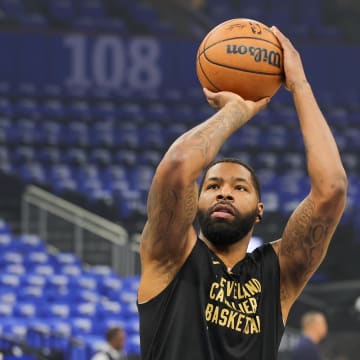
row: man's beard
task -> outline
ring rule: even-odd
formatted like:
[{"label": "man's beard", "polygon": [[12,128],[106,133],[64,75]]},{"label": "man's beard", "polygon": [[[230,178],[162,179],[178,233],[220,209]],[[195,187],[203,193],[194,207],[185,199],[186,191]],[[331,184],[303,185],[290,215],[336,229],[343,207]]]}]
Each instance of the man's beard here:
[{"label": "man's beard", "polygon": [[204,236],[212,243],[217,246],[229,245],[238,242],[246,236],[252,228],[258,215],[257,209],[241,215],[235,208],[233,208],[234,214],[234,219],[214,218],[211,217],[212,208],[206,211],[207,212],[199,210],[197,214],[200,228]]}]

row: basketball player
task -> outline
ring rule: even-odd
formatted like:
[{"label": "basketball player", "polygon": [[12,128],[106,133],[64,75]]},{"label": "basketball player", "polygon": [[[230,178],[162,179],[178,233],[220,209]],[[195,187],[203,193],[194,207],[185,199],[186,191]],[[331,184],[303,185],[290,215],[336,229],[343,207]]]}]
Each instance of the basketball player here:
[{"label": "basketball player", "polygon": [[[229,136],[246,124],[259,111],[267,105],[270,99],[263,99],[256,102],[246,101],[234,93],[204,91],[209,103],[218,110],[212,117],[180,136],[170,147],[156,170],[148,198],[148,219],[142,234],[141,247],[142,274],[138,295],[142,360],[276,360],[279,344],[291,307],[325,256],[331,239],[345,207],[347,186],[347,179],[335,141],[314,97],[311,87],[306,78],[300,56],[291,43],[278,29],[272,28],[284,50],[285,86],[292,94],[305,145],[308,171],[312,189],[291,216],[280,239],[257,248],[250,254],[245,253],[255,225],[261,221],[264,206],[261,200],[258,180],[250,167],[231,159],[212,164],[222,146]],[[207,169],[198,192],[196,183],[204,168]],[[193,225],[197,214],[201,231],[198,235]]]}]

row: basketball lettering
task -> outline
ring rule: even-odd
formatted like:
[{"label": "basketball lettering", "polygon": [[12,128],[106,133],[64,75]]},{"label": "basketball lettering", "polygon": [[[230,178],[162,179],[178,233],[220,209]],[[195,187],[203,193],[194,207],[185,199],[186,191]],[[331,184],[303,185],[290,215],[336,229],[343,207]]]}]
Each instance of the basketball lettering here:
[{"label": "basketball lettering", "polygon": [[252,100],[273,96],[280,87],[284,78],[283,65],[283,55],[280,43],[269,27],[255,20],[239,18],[226,21],[213,28],[203,39],[198,49],[196,61],[196,70],[201,85],[213,91],[230,91],[238,94],[245,99]]},{"label": "basketball lettering", "polygon": [[272,66],[279,68],[281,67],[280,57],[280,53],[273,50],[269,51],[265,48],[256,47],[256,48],[252,46],[248,47],[244,45],[235,45],[227,44],[226,47],[226,52],[229,54],[237,54],[244,55],[248,53],[253,56],[255,61],[258,62],[262,61],[267,63]]}]

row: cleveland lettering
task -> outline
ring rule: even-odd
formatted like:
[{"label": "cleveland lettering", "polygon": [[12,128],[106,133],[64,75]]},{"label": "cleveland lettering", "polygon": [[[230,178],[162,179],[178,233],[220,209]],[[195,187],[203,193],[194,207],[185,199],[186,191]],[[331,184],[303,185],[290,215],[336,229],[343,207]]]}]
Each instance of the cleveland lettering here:
[{"label": "cleveland lettering", "polygon": [[259,333],[261,328],[260,325],[261,321],[258,312],[258,304],[257,297],[261,292],[261,284],[258,279],[252,278],[243,283],[221,277],[218,281],[213,282],[210,287],[209,296],[209,301],[205,310],[205,317],[208,322],[222,327],[226,327],[245,334],[250,334]]}]

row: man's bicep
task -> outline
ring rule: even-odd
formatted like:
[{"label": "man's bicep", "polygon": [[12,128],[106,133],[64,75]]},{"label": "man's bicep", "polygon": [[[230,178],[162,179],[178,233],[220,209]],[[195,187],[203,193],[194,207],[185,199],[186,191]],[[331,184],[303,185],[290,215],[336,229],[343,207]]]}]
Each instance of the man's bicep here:
[{"label": "man's bicep", "polygon": [[141,241],[142,243],[142,253],[146,252],[146,255],[159,260],[168,256],[177,256],[186,246],[185,242],[187,241],[188,235],[197,212],[197,188],[195,182],[184,186],[161,186],[157,183],[153,184],[150,192],[148,202],[148,219],[143,232]]},{"label": "man's bicep", "polygon": [[325,206],[320,206],[313,201],[311,197],[307,197],[298,207],[291,216],[286,226],[281,239],[278,244],[278,252],[281,274],[281,278],[282,296],[287,298],[281,299],[291,306],[310,278],[322,261],[325,255],[339,219],[339,217],[331,211],[324,210]]}]

